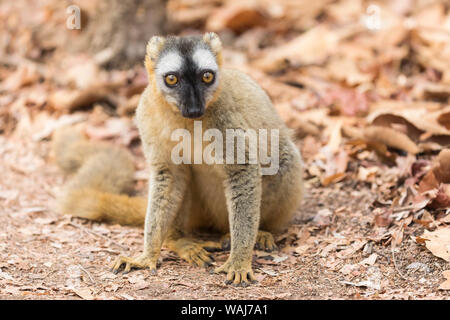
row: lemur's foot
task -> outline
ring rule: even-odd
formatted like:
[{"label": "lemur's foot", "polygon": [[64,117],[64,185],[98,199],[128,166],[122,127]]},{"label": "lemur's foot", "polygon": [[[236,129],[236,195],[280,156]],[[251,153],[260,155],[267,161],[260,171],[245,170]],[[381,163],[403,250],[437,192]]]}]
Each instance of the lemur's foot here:
[{"label": "lemur's foot", "polygon": [[132,268],[139,269],[143,269],[148,268],[153,275],[157,274],[156,273],[156,265],[158,258],[150,257],[144,254],[142,254],[134,258],[127,257],[123,256],[119,256],[116,260],[111,267],[111,271],[116,274],[118,273],[122,266],[124,266],[123,274],[129,273]]},{"label": "lemur's foot", "polygon": [[179,239],[170,241],[168,244],[169,249],[177,253],[179,257],[185,260],[190,264],[196,266],[203,267],[207,267],[211,265],[214,261],[212,257],[208,251],[215,251],[221,249],[220,243],[211,241],[198,241],[190,239],[184,238]]},{"label": "lemur's foot", "polygon": [[276,249],[277,249],[274,239],[271,233],[270,232],[262,231],[258,231],[255,247],[259,250],[262,250],[270,252]]},{"label": "lemur's foot", "polygon": [[235,286],[241,286],[246,287],[251,283],[255,283],[257,282],[253,273],[251,266],[251,262],[243,264],[241,263],[235,263],[229,260],[227,260],[222,266],[215,269],[214,271],[217,273],[227,273],[227,277],[226,284],[232,284]]},{"label": "lemur's foot", "polygon": [[[277,247],[275,243],[274,239],[271,233],[269,232],[259,230],[257,236],[256,243],[255,245],[256,249],[270,252],[276,249]],[[230,235],[229,233],[221,237],[221,240],[220,240],[222,247],[223,250],[230,250],[231,245],[230,240]]]},{"label": "lemur's foot", "polygon": [[221,246],[223,251],[224,250],[230,250],[231,246],[231,242],[230,233],[226,233],[228,234],[223,235],[220,240]]}]

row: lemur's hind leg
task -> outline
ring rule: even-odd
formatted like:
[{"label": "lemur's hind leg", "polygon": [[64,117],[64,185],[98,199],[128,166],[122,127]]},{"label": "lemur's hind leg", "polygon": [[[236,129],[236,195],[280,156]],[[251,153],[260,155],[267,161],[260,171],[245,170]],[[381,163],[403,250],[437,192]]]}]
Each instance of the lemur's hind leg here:
[{"label": "lemur's hind leg", "polygon": [[[276,249],[277,247],[274,240],[273,236],[270,232],[259,230],[257,235],[255,247],[256,249],[270,252]],[[221,237],[220,243],[223,250],[229,250],[230,248],[230,235],[228,232],[227,234]]]},{"label": "lemur's hind leg", "polygon": [[189,188],[186,192],[182,206],[176,217],[172,227],[165,242],[165,246],[171,251],[175,252],[179,257],[187,261],[189,264],[201,267],[207,267],[214,261],[210,253],[212,251],[216,251],[221,250],[221,246],[220,242],[208,241],[203,241],[199,239],[195,239],[189,236],[191,231],[188,225],[192,226],[193,220],[197,220],[194,216],[197,208],[193,208],[192,192]]},{"label": "lemur's hind leg", "polygon": [[181,258],[187,261],[189,264],[201,267],[207,267],[211,265],[214,260],[209,251],[214,251],[221,250],[221,245],[219,242],[209,241],[204,241],[190,238],[186,237],[179,231],[173,230],[166,241],[165,245],[169,250],[174,252]]},{"label": "lemur's hind leg", "polygon": [[259,230],[258,233],[256,242],[255,246],[258,250],[262,250],[270,252],[276,249],[277,249],[273,236],[270,232]]},{"label": "lemur's hind leg", "polygon": [[303,197],[303,181],[302,162],[300,154],[293,143],[289,142],[281,147],[279,155],[279,169],[277,175],[270,175],[263,176],[263,193],[261,207],[261,213],[260,228],[272,232],[280,232],[286,230],[295,215]]}]

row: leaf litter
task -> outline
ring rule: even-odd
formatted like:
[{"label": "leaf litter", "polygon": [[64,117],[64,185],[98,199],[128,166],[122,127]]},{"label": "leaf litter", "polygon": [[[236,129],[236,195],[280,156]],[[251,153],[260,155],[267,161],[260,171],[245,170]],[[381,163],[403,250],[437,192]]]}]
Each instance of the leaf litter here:
[{"label": "leaf litter", "polygon": [[[39,22],[63,23],[65,15],[50,5],[35,8],[37,12],[50,18],[29,24],[23,14],[26,1],[18,0],[13,7],[10,2],[0,4],[0,26],[12,41],[0,43],[0,166],[3,170],[0,185],[0,222],[4,227],[0,235],[0,297],[81,299],[208,298],[326,299],[330,298],[359,299],[448,299],[450,206],[450,139],[450,37],[450,11],[444,1],[435,0],[408,5],[401,1],[374,1],[381,15],[379,20],[371,19],[367,1],[339,1],[319,0],[314,2],[281,0],[276,3],[264,0],[246,6],[234,0],[207,1],[169,0],[167,8],[170,22],[192,32],[215,31],[227,38],[223,53],[225,64],[247,72],[266,89],[281,117],[292,130],[305,161],[306,196],[299,213],[288,230],[276,236],[279,249],[271,253],[256,251],[253,264],[259,284],[245,289],[224,286],[222,277],[190,266],[163,249],[163,263],[155,278],[140,270],[123,277],[110,274],[106,268],[118,254],[137,254],[142,246],[142,229],[104,224],[59,216],[52,204],[64,182],[52,159],[50,148],[52,132],[62,125],[76,125],[92,139],[105,140],[130,149],[136,161],[136,193],[145,195],[145,162],[132,116],[147,81],[142,64],[126,70],[103,69],[95,57],[67,52],[53,37],[44,43],[28,40],[32,29],[39,36]],[[225,261],[228,253],[214,253],[218,265]]]}]

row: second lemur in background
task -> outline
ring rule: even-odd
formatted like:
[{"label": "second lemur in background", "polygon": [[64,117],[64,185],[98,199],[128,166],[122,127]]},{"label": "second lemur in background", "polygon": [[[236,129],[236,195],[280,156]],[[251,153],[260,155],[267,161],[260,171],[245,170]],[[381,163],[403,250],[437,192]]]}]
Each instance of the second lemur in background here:
[{"label": "second lemur in background", "polygon": [[[271,233],[285,228],[299,206],[303,194],[302,163],[300,153],[292,141],[290,133],[278,116],[268,96],[250,77],[239,71],[222,67],[222,47],[219,37],[213,33],[207,33],[202,37],[197,36],[181,37],[153,37],[148,43],[145,63],[149,78],[149,84],[142,95],[136,113],[136,120],[149,169],[149,187],[148,200],[124,195],[129,187],[132,177],[132,164],[129,156],[113,148],[94,148],[84,139],[71,138],[72,147],[62,142],[69,133],[63,131],[57,135],[56,156],[62,157],[66,167],[81,168],[68,185],[60,202],[62,212],[87,218],[131,224],[144,224],[145,229],[143,253],[136,257],[119,257],[112,267],[117,273],[123,265],[125,273],[132,268],[148,268],[155,273],[160,251],[163,244],[189,262],[200,266],[209,265],[212,261],[207,249],[220,247],[216,242],[204,242],[192,238],[192,231],[202,228],[208,228],[229,235],[231,251],[228,260],[214,271],[227,273],[227,283],[245,284],[255,280],[251,264],[254,244],[263,249],[272,250],[275,244]],[[172,160],[172,151],[179,141],[172,141],[171,134],[180,127],[193,134],[195,120],[201,121],[203,130],[216,129],[225,136],[227,129],[255,130],[262,129],[279,129],[279,171],[273,175],[261,175],[262,164],[259,158],[254,164],[249,161],[249,150],[245,149],[245,163],[175,164]]]}]

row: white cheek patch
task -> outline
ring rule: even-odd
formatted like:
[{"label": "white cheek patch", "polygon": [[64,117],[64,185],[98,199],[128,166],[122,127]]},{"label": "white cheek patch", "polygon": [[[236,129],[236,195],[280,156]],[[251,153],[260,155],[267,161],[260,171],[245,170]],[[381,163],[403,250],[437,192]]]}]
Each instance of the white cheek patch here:
[{"label": "white cheek patch", "polygon": [[161,57],[158,62],[156,66],[156,73],[161,76],[162,76],[170,72],[177,72],[181,69],[183,62],[183,58],[176,52],[169,52]]},{"label": "white cheek patch", "polygon": [[166,100],[173,104],[176,102],[175,98],[170,96],[172,94],[172,90],[165,85],[164,76],[169,73],[175,72],[179,72],[181,70],[183,63],[183,59],[178,52],[174,51],[173,52],[169,52],[165,54],[161,57],[157,63],[155,70],[156,76],[156,80],[158,84],[158,88],[163,92],[166,93]]},{"label": "white cheek patch", "polygon": [[196,49],[192,57],[193,60],[197,67],[201,70],[208,69],[213,71],[217,71],[218,67],[216,59],[212,52],[206,49],[202,48],[197,48],[199,49]]},{"label": "white cheek patch", "polygon": [[215,72],[215,80],[213,84],[207,88],[206,88],[204,93],[205,95],[206,105],[210,102],[214,95],[214,93],[218,85],[219,78],[219,74],[218,70],[219,70],[216,58],[214,54],[209,50],[202,48],[197,48],[192,56],[192,58],[198,70],[211,70]]}]

